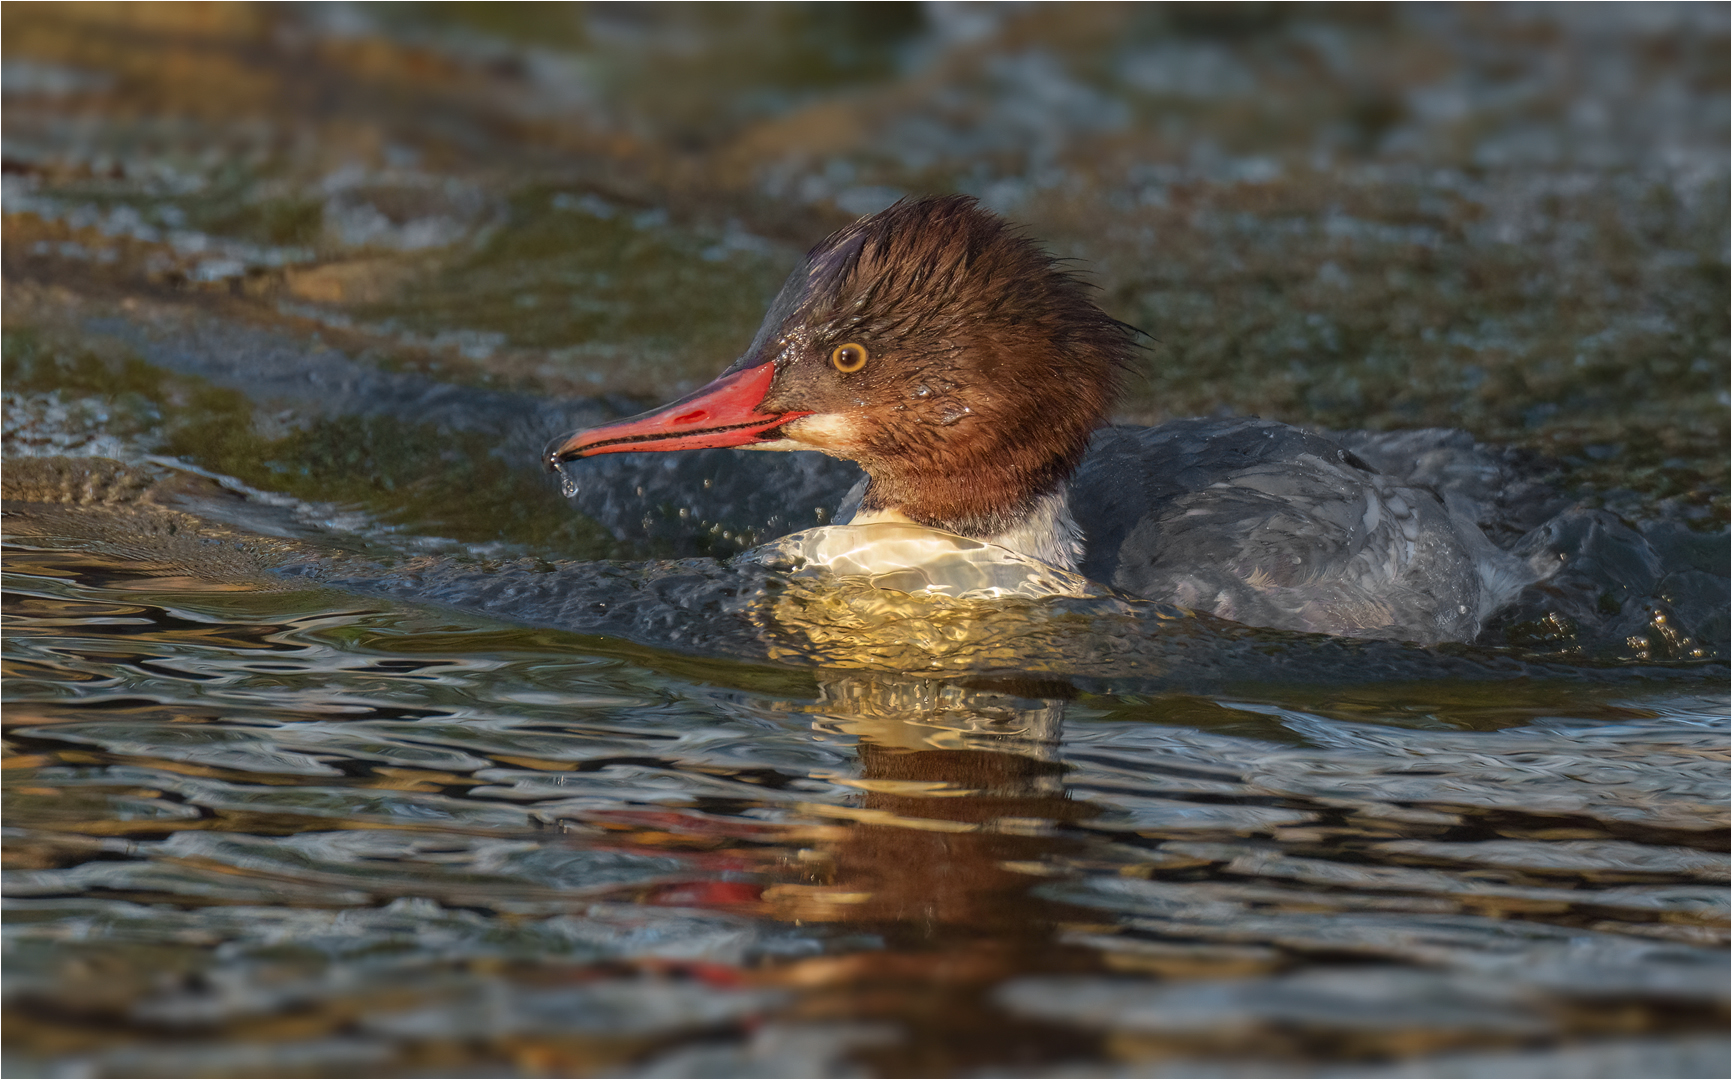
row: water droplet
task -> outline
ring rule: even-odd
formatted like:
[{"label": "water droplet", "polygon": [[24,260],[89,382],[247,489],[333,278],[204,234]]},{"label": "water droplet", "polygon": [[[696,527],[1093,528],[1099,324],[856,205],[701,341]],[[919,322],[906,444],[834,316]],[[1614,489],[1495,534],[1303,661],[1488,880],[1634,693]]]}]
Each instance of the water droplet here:
[{"label": "water droplet", "polygon": [[568,499],[574,498],[579,493],[580,487],[576,478],[561,468],[560,477],[561,494]]},{"label": "water droplet", "polygon": [[924,384],[918,384],[912,391],[913,396],[920,398],[928,397],[931,393],[930,388]]}]

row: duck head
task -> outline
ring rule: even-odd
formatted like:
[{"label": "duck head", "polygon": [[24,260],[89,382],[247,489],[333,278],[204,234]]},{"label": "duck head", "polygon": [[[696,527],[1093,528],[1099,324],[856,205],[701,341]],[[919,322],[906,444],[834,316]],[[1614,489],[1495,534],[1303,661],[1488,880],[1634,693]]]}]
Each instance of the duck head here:
[{"label": "duck head", "polygon": [[977,539],[998,536],[1027,518],[1039,501],[1059,492],[1115,398],[1132,352],[1134,330],[1101,312],[1085,286],[1031,241],[969,197],[911,198],[848,226],[818,244],[784,284],[749,349],[713,383],[661,409],[554,440],[544,455],[548,466],[603,453],[733,447],[773,450],[814,450],[857,462],[870,478],[860,512],[887,513]]}]

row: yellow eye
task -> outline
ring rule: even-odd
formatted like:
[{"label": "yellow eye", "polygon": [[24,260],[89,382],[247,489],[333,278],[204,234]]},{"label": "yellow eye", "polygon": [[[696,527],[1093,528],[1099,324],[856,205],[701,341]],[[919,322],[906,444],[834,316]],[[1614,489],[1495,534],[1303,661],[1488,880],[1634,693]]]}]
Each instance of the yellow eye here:
[{"label": "yellow eye", "polygon": [[863,369],[869,358],[869,351],[863,346],[856,343],[848,343],[836,347],[831,354],[831,361],[836,370],[843,373],[853,373]]}]

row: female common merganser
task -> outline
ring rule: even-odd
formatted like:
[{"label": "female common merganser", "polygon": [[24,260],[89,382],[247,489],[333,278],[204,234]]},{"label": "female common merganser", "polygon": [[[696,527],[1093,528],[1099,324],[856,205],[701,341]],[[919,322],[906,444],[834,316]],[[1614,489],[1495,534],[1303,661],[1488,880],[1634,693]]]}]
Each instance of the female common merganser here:
[{"label": "female common merganser", "polygon": [[748,350],[713,382],[669,406],[555,440],[545,452],[548,466],[597,454],[723,447],[816,451],[854,461],[867,473],[836,515],[840,525],[902,522],[982,541],[1129,592],[1258,626],[1429,642],[1472,639],[1484,618],[1524,581],[1472,521],[1447,509],[1435,493],[1398,484],[1323,436],[1256,419],[1178,421],[1153,428],[1101,427],[1134,354],[1136,330],[1102,313],[1083,284],[1031,241],[966,196],[911,198],[848,226],[818,244],[784,284]]}]

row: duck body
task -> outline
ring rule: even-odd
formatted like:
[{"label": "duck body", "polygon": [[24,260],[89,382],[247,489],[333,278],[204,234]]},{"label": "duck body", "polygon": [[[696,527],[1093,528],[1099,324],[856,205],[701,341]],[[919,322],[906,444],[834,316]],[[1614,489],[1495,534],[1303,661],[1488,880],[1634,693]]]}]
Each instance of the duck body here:
[{"label": "duck body", "polygon": [[1102,314],[1082,285],[1031,242],[963,196],[906,200],[820,242],[791,275],[748,351],[710,385],[661,409],[554,440],[545,453],[549,467],[596,454],[731,446],[765,450],[814,450],[858,463],[867,477],[848,495],[834,520],[851,528],[875,524],[922,527],[998,547],[1129,593],[1264,627],[1429,642],[1471,640],[1488,614],[1525,582],[1470,518],[1434,491],[1386,475],[1328,437],[1258,418],[1185,420],[1147,428],[1102,426],[1134,353],[1134,330]]},{"label": "duck body", "polygon": [[1131,595],[1168,602],[1251,625],[1428,643],[1472,640],[1487,617],[1532,578],[1518,562],[1495,548],[1466,514],[1451,510],[1437,492],[1388,477],[1329,438],[1276,422],[1241,418],[1174,421],[1157,427],[1110,427],[1100,431],[1069,486],[1072,508],[1088,542],[1079,572]]}]

